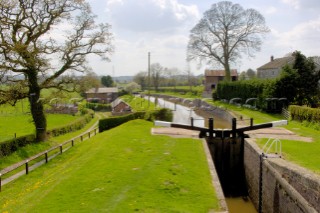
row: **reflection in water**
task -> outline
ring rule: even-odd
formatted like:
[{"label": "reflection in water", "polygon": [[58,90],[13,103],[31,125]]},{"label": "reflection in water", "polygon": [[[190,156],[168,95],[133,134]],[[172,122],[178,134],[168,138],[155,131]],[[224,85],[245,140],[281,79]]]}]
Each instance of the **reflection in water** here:
[{"label": "reflection in water", "polygon": [[[164,100],[160,98],[158,98],[157,101],[157,105],[161,107],[166,108],[173,110],[173,123],[175,123],[189,125],[191,124],[191,119],[189,118],[193,117],[194,119],[194,126],[200,127],[204,127],[205,126],[204,119],[203,117],[199,116],[191,109],[187,107],[177,104],[175,106],[175,104]],[[155,100],[155,98],[154,97],[150,97],[150,101],[154,102]]]}]

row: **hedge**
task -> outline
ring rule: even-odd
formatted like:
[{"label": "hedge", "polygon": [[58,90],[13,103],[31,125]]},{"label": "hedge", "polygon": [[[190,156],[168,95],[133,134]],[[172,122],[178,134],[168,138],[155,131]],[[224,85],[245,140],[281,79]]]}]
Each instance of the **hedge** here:
[{"label": "hedge", "polygon": [[[35,134],[31,134],[23,136],[22,136],[5,141],[0,143],[0,157],[7,156],[16,151],[18,148],[23,147],[29,144],[35,143],[35,138],[36,138]],[[48,136],[56,136],[68,133],[83,128],[93,117],[93,111],[88,109],[88,113],[84,116],[78,119],[71,123],[64,126],[52,129],[47,131]]]},{"label": "hedge", "polygon": [[69,124],[49,130],[47,132],[48,135],[51,136],[55,137],[61,135],[78,130],[83,128],[86,124],[90,122],[94,115],[92,110],[89,110],[89,113],[83,116]]},{"label": "hedge", "polygon": [[173,116],[171,110],[163,108],[162,109],[153,111],[143,112],[137,112],[122,116],[118,116],[106,118],[99,121],[99,132],[102,132],[118,126],[131,120],[138,119],[143,119],[151,121],[156,120],[172,121]]},{"label": "hedge", "polygon": [[91,103],[86,103],[86,108],[87,108],[97,111],[111,111],[112,109],[111,105],[109,104],[92,103]]},{"label": "hedge", "polygon": [[301,106],[294,105],[290,105],[289,108],[289,110],[291,117],[292,120],[304,121],[313,122],[320,122],[320,109],[318,108],[313,108]]},{"label": "hedge", "polygon": [[12,139],[0,143],[0,157],[7,156],[9,155],[15,151],[20,147],[23,147],[29,144],[30,144],[34,143],[35,139],[36,138],[34,134],[30,134],[28,135],[22,136]]},{"label": "hedge", "polygon": [[213,94],[213,98],[216,99],[225,99],[230,100],[234,98],[241,98],[243,102],[242,101],[242,105],[247,99],[252,98],[256,98],[258,99],[257,106],[262,109],[266,109],[267,107],[265,98],[269,98],[274,96],[274,90],[276,82],[276,80],[265,80],[256,79],[252,80],[239,81],[229,82],[219,82],[217,89]]}]

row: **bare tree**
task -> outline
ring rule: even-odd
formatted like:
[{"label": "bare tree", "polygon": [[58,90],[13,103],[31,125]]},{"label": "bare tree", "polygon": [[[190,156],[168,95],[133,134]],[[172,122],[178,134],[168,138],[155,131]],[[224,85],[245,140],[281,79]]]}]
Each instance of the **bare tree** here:
[{"label": "bare tree", "polygon": [[191,31],[188,47],[188,60],[195,60],[201,62],[199,63],[205,62],[212,65],[222,65],[226,72],[226,80],[230,80],[230,63],[235,61],[240,58],[242,53],[246,53],[248,56],[253,57],[253,53],[260,50],[260,48],[262,41],[262,35],[268,32],[269,30],[265,23],[264,17],[257,11],[253,9],[248,9],[244,10],[239,4],[234,4],[231,2],[223,1],[212,5],[211,9],[210,9],[205,12],[203,17],[195,27]]},{"label": "bare tree", "polygon": [[26,98],[30,101],[31,112],[36,130],[36,137],[37,141],[45,141],[47,125],[43,104],[40,100],[41,90],[51,88],[56,88],[60,90],[73,91],[75,87],[69,85],[74,81],[71,77],[66,76],[68,71],[75,71],[82,72],[87,70],[86,63],[86,56],[90,54],[96,54],[104,59],[108,60],[108,55],[112,52],[113,48],[111,43],[112,39],[112,35],[109,31],[110,27],[108,24],[95,24],[93,15],[89,5],[83,0],[9,0],[11,1],[0,0],[0,81],[6,85],[0,88],[0,104],[7,103],[15,104],[17,100]]}]

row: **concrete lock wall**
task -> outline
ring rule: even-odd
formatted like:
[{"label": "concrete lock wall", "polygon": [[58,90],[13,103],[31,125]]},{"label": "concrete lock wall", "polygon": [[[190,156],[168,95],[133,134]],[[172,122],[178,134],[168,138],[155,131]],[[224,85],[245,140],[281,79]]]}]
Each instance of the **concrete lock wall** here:
[{"label": "concrete lock wall", "polygon": [[[279,158],[267,158],[263,160],[263,165],[262,169],[263,173],[262,178],[262,203],[261,208],[262,212],[266,212],[270,213],[277,212],[285,212],[283,213],[292,212],[320,212],[320,177],[305,169]],[[244,163],[246,180],[249,194],[256,208],[259,209],[259,189],[260,167],[260,155],[261,151],[254,141],[254,139],[246,138],[244,145]]]}]

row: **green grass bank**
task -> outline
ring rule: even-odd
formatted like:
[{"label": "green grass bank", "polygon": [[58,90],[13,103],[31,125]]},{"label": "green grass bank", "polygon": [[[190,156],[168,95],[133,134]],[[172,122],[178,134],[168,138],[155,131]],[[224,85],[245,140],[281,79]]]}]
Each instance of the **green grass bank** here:
[{"label": "green grass bank", "polygon": [[197,139],[179,139],[166,136],[153,136],[150,132],[153,123],[141,120],[135,120],[100,134],[93,138],[71,149],[67,152],[27,175],[3,187],[0,199],[0,208],[5,212],[139,212],[201,212],[218,211],[219,207],[212,184],[208,166],[201,141]]}]

